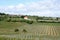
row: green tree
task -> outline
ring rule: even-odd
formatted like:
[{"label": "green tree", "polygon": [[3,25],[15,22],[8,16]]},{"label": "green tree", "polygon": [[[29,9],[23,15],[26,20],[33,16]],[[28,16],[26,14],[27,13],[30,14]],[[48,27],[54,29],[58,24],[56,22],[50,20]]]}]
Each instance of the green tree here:
[{"label": "green tree", "polygon": [[57,16],[56,20],[60,19],[58,18]]}]

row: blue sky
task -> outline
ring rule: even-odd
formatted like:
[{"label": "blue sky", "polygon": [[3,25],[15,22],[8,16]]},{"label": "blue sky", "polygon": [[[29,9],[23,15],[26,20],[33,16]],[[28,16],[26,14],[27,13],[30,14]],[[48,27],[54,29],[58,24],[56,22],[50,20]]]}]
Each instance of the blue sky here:
[{"label": "blue sky", "polygon": [[[40,0],[0,0],[0,4],[1,6],[16,5],[21,3],[25,4],[26,3],[36,2]],[[41,1],[41,0],[40,1]]]},{"label": "blue sky", "polygon": [[26,15],[32,15],[45,16],[49,16],[56,17],[60,17],[60,0],[0,0],[0,12],[4,12],[8,14],[12,14],[23,15],[21,14]]}]

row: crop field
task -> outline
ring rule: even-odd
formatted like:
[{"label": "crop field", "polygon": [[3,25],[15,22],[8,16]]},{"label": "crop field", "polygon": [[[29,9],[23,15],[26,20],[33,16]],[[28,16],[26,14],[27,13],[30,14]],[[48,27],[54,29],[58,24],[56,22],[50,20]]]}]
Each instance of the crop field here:
[{"label": "crop field", "polygon": [[[16,23],[10,22],[0,22],[0,40],[60,40],[60,23],[38,23],[36,22],[32,24],[29,24],[22,22],[23,23],[19,22],[14,22]],[[14,31],[16,28],[20,30],[17,32]],[[24,29],[28,32],[23,32],[23,30]]]}]

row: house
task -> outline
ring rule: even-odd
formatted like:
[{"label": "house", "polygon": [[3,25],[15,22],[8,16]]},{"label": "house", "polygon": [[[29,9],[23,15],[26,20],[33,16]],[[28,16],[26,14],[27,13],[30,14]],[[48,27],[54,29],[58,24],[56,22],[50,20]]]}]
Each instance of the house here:
[{"label": "house", "polygon": [[28,18],[28,16],[22,16],[20,17],[26,20],[32,20]]},{"label": "house", "polygon": [[28,17],[26,16],[24,16],[24,19],[28,19]]}]

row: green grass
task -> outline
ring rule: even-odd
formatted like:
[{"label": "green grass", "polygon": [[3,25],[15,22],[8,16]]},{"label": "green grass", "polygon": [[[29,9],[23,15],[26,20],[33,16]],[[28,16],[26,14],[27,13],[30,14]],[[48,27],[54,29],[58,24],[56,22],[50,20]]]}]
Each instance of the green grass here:
[{"label": "green grass", "polygon": [[0,21],[0,34],[8,34],[12,33],[10,34],[14,33],[14,31],[15,29],[20,27],[22,24],[23,23],[17,22],[10,22]]},{"label": "green grass", "polygon": [[7,29],[16,28],[21,26],[22,24],[19,22],[7,22],[1,21],[0,24],[0,28]]},{"label": "green grass", "polygon": [[[55,26],[57,30],[59,28],[60,28],[59,25],[60,27],[60,23],[39,23],[35,22],[32,24],[23,23],[19,22],[10,22],[0,21],[0,31],[4,31],[2,32],[7,31],[8,31],[7,34],[9,31],[13,31],[11,33],[15,30],[14,29],[18,28],[20,30],[24,29],[29,30],[30,33],[31,31],[31,29],[34,30],[33,28],[38,28],[42,26],[42,27],[47,26]],[[32,32],[33,32],[34,31],[32,31]],[[59,29],[59,30],[60,30],[60,29]]]},{"label": "green grass", "polygon": [[[0,21],[0,35],[18,35],[18,34],[23,36],[26,35],[30,35],[30,33],[32,33],[31,36],[32,34],[34,39],[35,37],[40,39],[41,40],[46,40],[50,39],[53,40],[59,39],[60,40],[59,37],[60,39],[60,23],[40,23],[34,22],[33,24],[29,24],[22,22],[12,22]],[[52,27],[50,26],[54,26],[59,34],[59,36],[57,37],[45,35],[41,36],[42,35],[38,36],[34,36],[36,35],[33,33],[41,31],[41,27],[43,27],[43,31],[45,26]],[[25,29],[28,30],[26,31],[28,32],[23,34],[22,30]],[[0,37],[1,40],[5,40],[9,38],[5,37],[7,38],[2,37]],[[19,30],[19,32],[14,32],[14,31],[17,27]],[[10,39],[13,40],[13,38]],[[30,39],[25,39],[28,40]],[[18,40],[20,40],[19,38]],[[55,38],[56,38],[57,39],[55,39]],[[16,40],[17,40],[17,39],[16,38]],[[32,40],[33,40],[33,39],[32,38]]]}]

